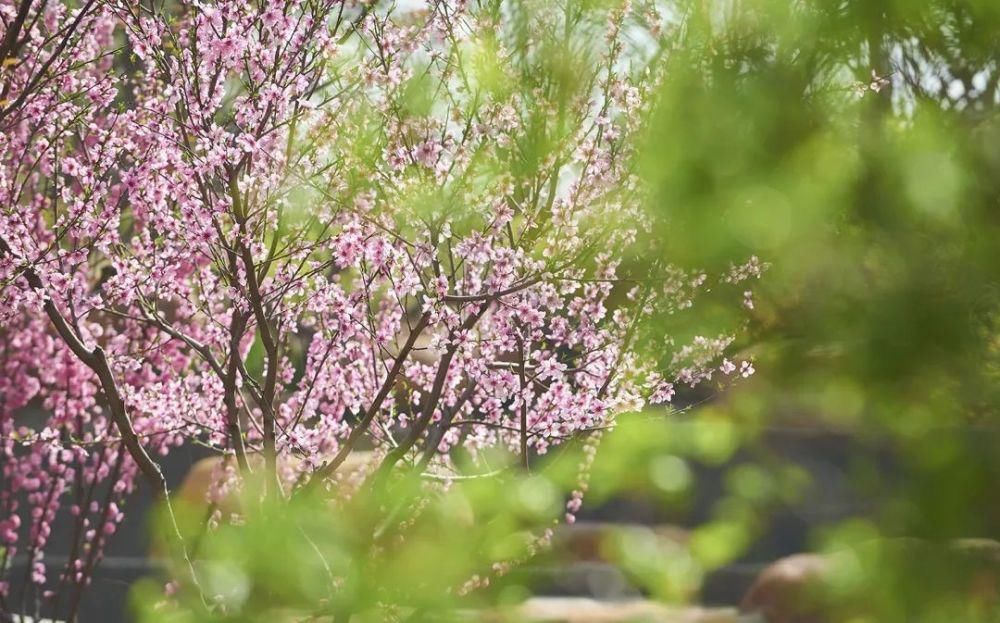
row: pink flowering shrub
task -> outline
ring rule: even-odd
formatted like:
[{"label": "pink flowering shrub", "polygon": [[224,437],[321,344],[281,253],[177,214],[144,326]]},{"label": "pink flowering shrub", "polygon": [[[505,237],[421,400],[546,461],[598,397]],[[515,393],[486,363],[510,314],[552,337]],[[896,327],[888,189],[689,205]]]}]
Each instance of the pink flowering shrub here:
[{"label": "pink flowering shrub", "polygon": [[[134,3],[108,0],[53,2],[0,0],[0,384],[0,611],[18,611],[28,603],[70,617],[130,494],[141,481],[163,499],[168,492],[156,458],[193,439],[236,458],[236,477],[262,471],[270,497],[335,486],[333,473],[359,447],[375,451],[372,487],[405,469],[454,475],[456,447],[475,465],[480,453],[500,445],[527,466],[556,443],[611,426],[617,414],[672,399],[675,384],[698,384],[715,374],[749,375],[751,364],[725,358],[733,336],[703,338],[676,346],[664,362],[643,359],[635,349],[638,322],[653,309],[685,309],[711,279],[655,266],[621,272],[645,218],[632,156],[656,74],[645,67],[664,26],[655,14],[616,3],[602,9],[437,2],[405,10],[327,0]],[[67,560],[45,558],[53,519],[65,512],[74,531]],[[16,555],[27,559],[26,587],[16,599],[5,574]],[[740,283],[761,273],[756,259],[716,282]],[[567,506],[571,521],[584,495],[574,490]],[[753,305],[744,283],[734,304]]]}]

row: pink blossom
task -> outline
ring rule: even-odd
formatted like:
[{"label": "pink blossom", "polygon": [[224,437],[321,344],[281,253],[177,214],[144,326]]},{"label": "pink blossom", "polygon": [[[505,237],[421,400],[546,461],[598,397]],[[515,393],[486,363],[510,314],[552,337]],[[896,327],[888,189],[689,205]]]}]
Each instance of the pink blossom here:
[{"label": "pink blossom", "polygon": [[[731,335],[699,336],[684,344],[639,345],[633,328],[660,310],[669,313],[690,308],[710,283],[706,272],[659,266],[622,267],[648,224],[633,163],[651,78],[607,52],[597,55],[590,82],[608,87],[563,103],[545,92],[512,92],[499,101],[479,100],[456,77],[454,55],[439,12],[369,16],[356,26],[368,45],[343,45],[323,16],[342,8],[339,0],[306,3],[195,2],[180,12],[125,11],[115,3],[89,3],[77,36],[60,39],[74,12],[52,0],[21,53],[29,62],[11,69],[8,100],[22,102],[0,113],[0,361],[0,540],[8,554],[25,557],[47,605],[59,604],[58,580],[85,587],[107,542],[115,536],[137,486],[157,487],[155,464],[180,445],[195,442],[239,459],[261,451],[297,460],[288,481],[337,490],[343,485],[328,466],[368,442],[388,470],[425,461],[443,474],[455,469],[447,453],[458,444],[483,466],[497,446],[519,455],[524,464],[573,437],[587,440],[576,487],[564,509],[571,524],[582,507],[600,430],[647,404],[671,402],[677,383],[695,385],[734,371]],[[558,138],[542,162],[528,161],[523,153],[537,131],[530,120],[567,106],[566,119],[595,120]],[[93,552],[93,560],[45,558],[56,519],[72,524],[76,550]],[[417,73],[435,87],[435,104],[424,111],[408,110],[402,83]],[[502,27],[456,2],[457,34]],[[766,266],[754,257],[714,279],[733,284],[760,277]],[[241,471],[221,472],[210,497],[241,486]],[[29,66],[50,61],[52,80],[32,84]],[[120,441],[131,426],[143,453]],[[608,37],[620,37],[622,14],[609,22]],[[29,404],[45,410],[41,423],[27,418]],[[231,519],[218,514],[207,519],[210,528]],[[744,360],[738,372],[748,378],[754,367]],[[116,62],[130,50],[139,62]]]}]

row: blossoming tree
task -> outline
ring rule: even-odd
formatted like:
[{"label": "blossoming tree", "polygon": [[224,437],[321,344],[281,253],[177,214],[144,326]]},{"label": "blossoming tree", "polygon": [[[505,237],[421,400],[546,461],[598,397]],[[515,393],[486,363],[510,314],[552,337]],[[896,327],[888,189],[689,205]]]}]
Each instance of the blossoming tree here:
[{"label": "blossoming tree", "polygon": [[[696,384],[716,374],[748,375],[753,368],[723,359],[732,337],[700,338],[655,361],[641,358],[635,349],[638,321],[652,309],[685,308],[708,282],[704,275],[654,267],[621,269],[643,221],[641,188],[631,158],[654,76],[647,66],[665,34],[660,16],[616,2],[594,9],[579,3],[436,2],[400,8],[335,0],[176,2],[2,0],[0,4],[0,440],[0,611],[42,611],[72,619],[103,546],[122,519],[122,503],[141,483],[167,504],[169,492],[155,457],[192,440],[233,458],[229,479],[262,474],[267,496],[279,499],[337,486],[336,470],[360,447],[376,457],[363,485],[378,488],[400,473],[455,475],[488,447],[507,447],[526,469],[553,444],[611,426],[616,414],[671,399],[674,383]],[[72,524],[71,550],[62,562],[44,558],[54,519],[62,512]],[[721,279],[733,283],[760,275],[753,261]],[[25,578],[9,578],[16,555],[27,560]],[[583,494],[576,490],[568,503],[570,521]]]}]

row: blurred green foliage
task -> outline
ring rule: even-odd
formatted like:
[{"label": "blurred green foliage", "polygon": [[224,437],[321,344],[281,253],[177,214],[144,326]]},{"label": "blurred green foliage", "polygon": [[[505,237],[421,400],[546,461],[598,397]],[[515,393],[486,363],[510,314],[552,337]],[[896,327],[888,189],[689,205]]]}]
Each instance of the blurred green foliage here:
[{"label": "blurred green foliage", "polygon": [[[908,536],[940,542],[963,537],[997,537],[1000,530],[1000,432],[997,360],[1000,269],[1000,97],[998,77],[1000,6],[993,2],[953,2],[934,0],[818,2],[752,1],[682,3],[674,48],[666,62],[658,107],[653,111],[642,170],[654,187],[650,207],[658,217],[657,237],[666,258],[683,266],[722,268],[734,258],[757,254],[772,266],[757,293],[751,340],[744,346],[757,357],[759,378],[728,401],[727,412],[748,437],[768,424],[791,424],[847,432],[861,448],[888,448],[894,467],[890,476],[872,458],[857,460],[858,487],[880,502],[863,521],[868,531],[832,531],[828,548],[855,546],[885,536]],[[869,556],[860,585],[871,610],[859,620],[996,620],[996,609],[975,612],[955,581],[934,583],[957,570],[926,556],[921,564],[901,556]],[[752,471],[739,467],[728,479],[737,490],[763,490]],[[989,578],[995,592],[1000,577]]]},{"label": "blurred green foliage", "polygon": [[[995,447],[978,457],[964,440],[978,427],[996,431],[998,287],[1000,275],[1000,136],[996,63],[1000,40],[985,41],[980,33],[1000,27],[1000,13],[993,2],[925,2],[815,2],[755,1],[689,4],[677,51],[667,61],[659,105],[652,115],[643,171],[654,186],[651,208],[657,215],[663,254],[679,265],[722,268],[734,258],[757,254],[772,265],[758,297],[753,344],[766,377],[753,391],[771,407],[790,404],[863,435],[888,435],[899,442],[903,460],[913,465],[914,486],[948,496],[952,508],[945,513],[920,505],[896,527],[940,535],[995,533],[1000,523],[1000,503],[991,492],[1000,474]],[[890,81],[879,90],[856,88],[873,83],[872,72]],[[944,91],[929,90],[935,79]]]},{"label": "blurred green foliage", "polygon": [[[487,607],[502,620],[518,621],[516,608],[534,589],[534,578],[518,569],[525,561],[541,562],[567,552],[549,553],[547,530],[558,530],[567,492],[580,487],[579,467],[587,462],[587,443],[574,443],[544,460],[530,475],[521,471],[518,457],[498,454],[491,461],[496,470],[455,480],[445,491],[418,477],[400,479],[385,488],[364,486],[348,499],[330,499],[324,495],[277,501],[265,500],[251,482],[240,495],[241,518],[203,534],[206,508],[178,506],[175,510],[193,560],[197,587],[182,556],[173,557],[167,575],[174,579],[174,596],[165,599],[162,579],[149,579],[133,590],[133,603],[141,621],[298,621],[353,616],[353,620],[450,620]],[[610,529],[598,540],[601,558],[620,567],[632,583],[657,600],[676,604],[693,600],[705,574],[735,559],[763,527],[762,511],[802,484],[795,470],[745,465],[732,471],[727,494],[720,500],[713,517],[684,538],[662,538],[651,526]],[[726,419],[677,420],[634,415],[607,437],[592,468],[586,499],[588,506],[607,503],[624,493],[663,508],[682,507],[694,492],[693,462],[727,460],[737,448],[736,433]]]}]

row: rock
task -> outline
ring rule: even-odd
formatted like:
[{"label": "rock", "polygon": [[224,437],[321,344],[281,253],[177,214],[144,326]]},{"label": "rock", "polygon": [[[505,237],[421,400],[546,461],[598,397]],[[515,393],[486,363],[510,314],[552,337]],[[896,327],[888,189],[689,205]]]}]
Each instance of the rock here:
[{"label": "rock", "polygon": [[917,613],[937,607],[944,602],[978,613],[1000,613],[1000,542],[987,539],[961,539],[939,544],[910,537],[869,541],[854,549],[828,555],[798,554],[781,559],[767,566],[757,577],[740,604],[741,613],[760,616],[767,623],[828,623],[855,618],[867,620],[908,620]]},{"label": "rock", "polygon": [[831,562],[827,557],[815,554],[797,554],[779,560],[767,566],[760,574],[748,590],[740,605],[741,612],[760,614],[769,623],[826,623],[828,619],[823,601],[823,583],[830,570]]}]

